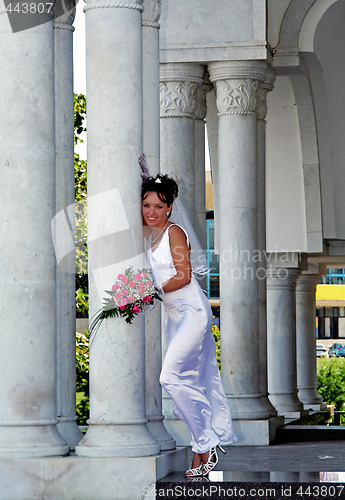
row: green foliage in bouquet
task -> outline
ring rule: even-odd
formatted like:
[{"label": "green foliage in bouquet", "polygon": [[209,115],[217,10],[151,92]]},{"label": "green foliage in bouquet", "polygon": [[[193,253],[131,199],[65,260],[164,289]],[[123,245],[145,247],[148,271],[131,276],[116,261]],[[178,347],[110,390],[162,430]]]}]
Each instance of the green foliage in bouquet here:
[{"label": "green foliage in bouquet", "polygon": [[143,311],[149,306],[153,306],[156,300],[161,300],[157,290],[154,285],[153,279],[149,269],[143,269],[136,272],[130,266],[125,272],[118,275],[115,284],[112,285],[112,290],[104,290],[110,296],[103,298],[102,308],[92,317],[89,329],[89,338],[93,339],[104,319],[112,318],[120,316],[124,318],[127,323],[131,324],[135,316]]}]

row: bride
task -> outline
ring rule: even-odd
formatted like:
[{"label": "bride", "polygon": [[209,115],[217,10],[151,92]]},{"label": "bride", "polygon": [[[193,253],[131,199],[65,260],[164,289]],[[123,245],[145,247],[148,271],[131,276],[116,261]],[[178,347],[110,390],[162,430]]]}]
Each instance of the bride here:
[{"label": "bride", "polygon": [[181,226],[169,221],[174,201],[178,195],[178,186],[175,180],[159,173],[156,177],[149,177],[144,155],[138,159],[143,171],[142,198],[142,214],[144,223],[150,231],[148,255],[148,262],[161,295],[167,318],[166,333],[167,349],[160,377],[160,383],[175,403],[175,416],[188,424],[191,435],[191,445],[194,453],[191,467],[184,475],[193,477],[207,475],[218,463],[217,446],[225,454],[221,445],[227,445],[236,441],[216,359],[216,347],[212,332],[212,311],[209,303],[193,273],[190,257],[191,247],[187,231]]}]

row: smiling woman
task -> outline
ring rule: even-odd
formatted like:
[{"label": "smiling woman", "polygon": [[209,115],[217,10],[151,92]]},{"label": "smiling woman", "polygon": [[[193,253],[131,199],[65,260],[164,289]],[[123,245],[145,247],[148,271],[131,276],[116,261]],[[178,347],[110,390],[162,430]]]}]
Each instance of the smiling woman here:
[{"label": "smiling woman", "polygon": [[[230,413],[228,409],[216,359],[216,346],[212,331],[212,311],[209,303],[192,271],[190,259],[191,246],[189,236],[185,228],[169,221],[174,201],[178,194],[177,182],[165,175],[158,175],[154,177],[149,177],[143,182],[141,195],[143,221],[150,232],[147,258],[162,298],[167,320],[166,327],[167,350],[160,377],[160,383],[173,400],[176,406],[174,413],[176,417],[186,422],[191,432],[191,443],[194,454],[191,468],[186,471],[186,476],[205,476],[218,464],[217,445],[224,452],[219,444],[229,444],[235,441]],[[145,161],[141,156],[140,165]]]}]

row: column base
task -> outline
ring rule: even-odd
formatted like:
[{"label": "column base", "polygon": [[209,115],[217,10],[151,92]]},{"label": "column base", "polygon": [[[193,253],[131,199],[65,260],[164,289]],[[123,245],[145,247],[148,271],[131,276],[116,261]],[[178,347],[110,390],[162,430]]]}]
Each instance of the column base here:
[{"label": "column base", "polygon": [[77,424],[77,417],[58,417],[58,421],[57,428],[61,436],[62,436],[69,446],[70,450],[74,450],[76,445],[78,444],[83,437],[83,433],[80,430]]},{"label": "column base", "polygon": [[284,420],[285,424],[295,420],[298,420],[302,418],[302,417],[306,417],[311,413],[307,410],[302,410],[300,411],[287,411],[283,413],[278,413],[279,415],[284,417]]},{"label": "column base", "polygon": [[126,457],[112,458],[84,458],[73,456],[63,458],[29,459],[0,459],[0,500],[15,500],[44,498],[48,500],[54,500],[58,498],[66,500],[82,499],[95,500],[140,500],[144,498],[155,498],[155,482],[170,473],[188,468],[187,461],[187,449],[184,448],[149,457],[130,458]]},{"label": "column base", "polygon": [[268,407],[263,401],[262,395],[258,394],[254,394],[242,395],[231,396],[228,394],[226,395],[231,414],[233,419],[238,420],[265,420],[271,418],[271,412]]},{"label": "column base", "polygon": [[[238,441],[231,446],[269,445],[275,441],[277,430],[284,425],[284,417],[274,417],[264,420],[233,420],[233,427]],[[169,433],[173,436],[176,441],[177,446],[190,446],[190,433],[187,425],[183,422],[178,420],[173,419],[171,420],[166,420],[166,426]]]},{"label": "column base", "polygon": [[138,419],[134,422],[126,421],[124,423],[88,420],[89,426],[87,433],[75,449],[77,455],[88,457],[140,457],[156,455],[160,452],[160,446],[156,440],[150,433],[146,425],[148,419]]},{"label": "column base", "polygon": [[147,426],[150,432],[155,439],[159,443],[161,451],[175,450],[176,446],[176,442],[168,432],[165,427],[163,422],[164,416],[160,415],[161,416],[153,416],[155,417],[147,416],[148,420]]},{"label": "column base", "polygon": [[303,411],[303,404],[298,398],[296,393],[285,393],[287,394],[279,393],[280,394],[274,393],[269,393],[269,399],[272,404],[275,408],[278,416],[285,415],[288,413],[298,413]]},{"label": "column base", "polygon": [[61,456],[69,454],[69,447],[57,430],[57,421],[51,420],[45,420],[22,421],[14,422],[0,422],[0,457],[40,457]]},{"label": "column base", "polygon": [[309,404],[305,404],[304,406],[304,410],[309,411],[317,411],[326,410],[328,405],[327,404],[326,402],[321,402],[323,403],[311,405]]}]

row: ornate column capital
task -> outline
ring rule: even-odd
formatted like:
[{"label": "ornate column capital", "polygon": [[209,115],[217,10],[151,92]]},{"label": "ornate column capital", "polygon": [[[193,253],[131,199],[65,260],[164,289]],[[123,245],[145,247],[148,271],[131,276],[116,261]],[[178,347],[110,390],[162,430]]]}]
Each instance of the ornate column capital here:
[{"label": "ornate column capital", "polygon": [[198,88],[203,84],[204,68],[202,65],[185,63],[178,64],[173,63],[169,64],[160,64],[160,114],[161,118],[174,117],[185,117],[194,119],[198,104]]},{"label": "ornate column capital", "polygon": [[266,76],[265,81],[259,84],[258,99],[258,109],[257,114],[259,120],[264,120],[266,116],[267,110],[267,93],[273,89],[276,76],[275,70],[272,68],[268,68]]},{"label": "ornate column capital", "polygon": [[76,4],[75,0],[65,0],[64,2],[54,3],[54,29],[64,29],[74,31],[73,23],[75,18],[76,12]]},{"label": "ornate column capital", "polygon": [[252,115],[257,113],[258,107],[258,100],[259,84],[264,81],[267,70],[267,64],[260,61],[228,61],[224,62],[218,62],[210,63],[208,67],[211,81],[216,83],[217,101],[217,107],[220,115]]},{"label": "ornate column capital", "polygon": [[144,9],[142,15],[142,26],[155,28],[159,29],[160,27],[158,22],[160,17],[161,11],[161,0],[143,0],[143,7]]},{"label": "ornate column capital", "polygon": [[111,8],[121,8],[138,10],[142,12],[144,9],[142,5],[143,0],[131,0],[127,1],[123,0],[88,0],[86,5],[83,10],[85,12],[92,9]]}]

